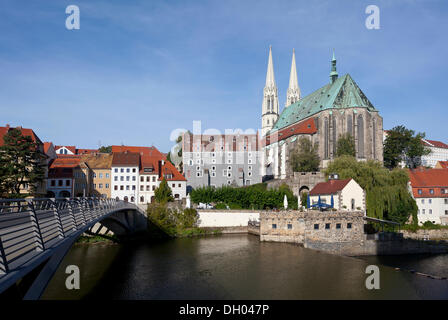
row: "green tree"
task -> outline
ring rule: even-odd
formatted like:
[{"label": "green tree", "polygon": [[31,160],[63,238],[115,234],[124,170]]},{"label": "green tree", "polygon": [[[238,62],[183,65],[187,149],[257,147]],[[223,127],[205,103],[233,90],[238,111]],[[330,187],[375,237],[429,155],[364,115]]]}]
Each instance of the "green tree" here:
[{"label": "green tree", "polygon": [[308,194],[307,192],[303,192],[301,195],[301,204],[304,208],[305,207],[307,206],[307,202]]},{"label": "green tree", "polygon": [[337,154],[338,158],[340,156],[347,155],[355,157],[356,155],[355,143],[354,139],[351,134],[347,133],[343,135],[340,135],[338,140],[337,143]]},{"label": "green tree", "polygon": [[112,147],[110,146],[101,146],[98,150],[99,153],[111,153],[112,151]]},{"label": "green tree", "polygon": [[415,131],[408,129],[403,126],[397,126],[388,131],[386,139],[384,143],[384,166],[391,169],[396,168],[401,161],[404,161],[409,168],[414,168],[421,165],[421,157],[430,153],[431,151],[423,145],[421,140],[425,137],[425,133],[419,133],[415,134]]},{"label": "green tree", "polygon": [[406,223],[411,215],[413,224],[417,224],[417,206],[415,201],[409,192],[407,186],[409,179],[406,169],[395,169],[391,171],[383,167],[380,162],[371,160],[364,162],[358,162],[354,157],[348,156],[342,156],[331,162],[325,171],[326,176],[332,173],[337,173],[341,179],[353,178],[366,192],[366,197],[367,215],[374,218],[385,219],[401,223]]},{"label": "green tree", "polygon": [[[14,198],[24,197],[35,193],[37,185],[43,181],[45,172],[45,166],[44,162],[45,156],[39,151],[37,143],[34,142],[30,136],[23,136],[19,129],[11,129],[4,137],[4,144],[0,148],[0,191],[5,197]],[[27,194],[21,194],[20,191],[25,185],[29,186],[31,192]]]},{"label": "green tree", "polygon": [[319,170],[320,159],[318,153],[318,148],[317,144],[313,144],[308,138],[301,136],[298,142],[298,145],[292,154],[291,164],[294,172],[311,172]]},{"label": "green tree", "polygon": [[165,203],[173,200],[171,188],[169,187],[167,182],[164,177],[163,179],[159,186],[155,189],[154,194],[155,192],[155,200],[159,203]]}]

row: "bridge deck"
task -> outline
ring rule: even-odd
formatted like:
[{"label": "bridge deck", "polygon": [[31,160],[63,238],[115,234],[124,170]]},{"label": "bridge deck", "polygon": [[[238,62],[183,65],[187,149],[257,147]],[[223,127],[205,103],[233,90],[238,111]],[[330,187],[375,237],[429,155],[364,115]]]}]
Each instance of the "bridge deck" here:
[{"label": "bridge deck", "polygon": [[0,294],[18,280],[49,258],[60,246],[75,241],[77,237],[98,222],[115,212],[128,209],[135,209],[135,206],[129,203],[113,199],[93,198],[76,198],[70,199],[65,198],[61,199],[26,199],[0,200]]}]

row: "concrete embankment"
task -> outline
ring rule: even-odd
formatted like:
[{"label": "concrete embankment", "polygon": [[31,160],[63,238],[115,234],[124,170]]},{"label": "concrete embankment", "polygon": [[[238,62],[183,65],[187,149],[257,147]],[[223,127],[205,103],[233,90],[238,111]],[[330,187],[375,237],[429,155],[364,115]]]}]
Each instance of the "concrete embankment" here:
[{"label": "concrete embankment", "polygon": [[405,238],[419,240],[444,240],[448,241],[448,229],[432,229],[428,230],[420,229],[415,232],[404,230],[400,232],[403,233],[403,237]]}]

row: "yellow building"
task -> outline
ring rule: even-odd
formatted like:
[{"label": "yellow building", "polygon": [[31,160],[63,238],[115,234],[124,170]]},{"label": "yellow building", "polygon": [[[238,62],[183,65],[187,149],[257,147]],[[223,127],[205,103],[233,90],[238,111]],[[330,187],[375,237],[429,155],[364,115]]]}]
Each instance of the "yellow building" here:
[{"label": "yellow building", "polygon": [[104,153],[95,153],[82,156],[82,161],[88,168],[90,176],[87,176],[87,181],[89,186],[88,193],[89,196],[101,197],[105,197],[110,198],[111,194],[111,174],[112,154]]}]

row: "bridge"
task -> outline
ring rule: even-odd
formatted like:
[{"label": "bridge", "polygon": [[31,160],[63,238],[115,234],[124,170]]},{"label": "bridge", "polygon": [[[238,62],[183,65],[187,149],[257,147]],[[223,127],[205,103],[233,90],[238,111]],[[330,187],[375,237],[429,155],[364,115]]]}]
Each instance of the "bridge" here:
[{"label": "bridge", "polygon": [[0,200],[0,294],[17,296],[26,300],[38,300],[66,254],[78,237],[85,232],[90,230],[98,223],[118,236],[131,234],[146,228],[147,219],[144,211],[134,204],[114,199],[100,198],[45,198],[41,199],[26,199]]}]

